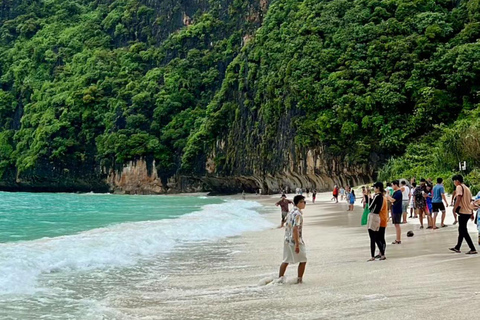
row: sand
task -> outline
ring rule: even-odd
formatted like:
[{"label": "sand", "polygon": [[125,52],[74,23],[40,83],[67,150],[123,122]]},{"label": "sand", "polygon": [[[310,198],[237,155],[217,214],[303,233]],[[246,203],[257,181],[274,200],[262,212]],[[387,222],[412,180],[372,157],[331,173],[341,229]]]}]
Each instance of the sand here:
[{"label": "sand", "polygon": [[[140,284],[136,290],[122,296],[115,296],[105,300],[105,318],[144,319],[454,319],[478,319],[480,298],[480,255],[470,256],[451,252],[447,249],[455,245],[457,238],[457,227],[452,225],[451,207],[447,208],[447,223],[449,227],[436,230],[420,230],[418,219],[410,219],[407,225],[402,225],[402,245],[389,245],[394,239],[395,229],[390,223],[386,233],[387,244],[386,261],[366,262],[370,255],[367,228],[360,226],[362,209],[358,198],[354,212],[346,212],[347,206],[345,202],[337,204],[330,202],[330,193],[318,194],[317,203],[313,204],[309,201],[304,212],[304,237],[307,247],[308,262],[303,284],[293,284],[296,274],[296,266],[288,267],[286,284],[264,283],[277,276],[282,257],[283,239],[284,230],[275,228],[259,232],[252,232],[213,243],[206,243],[200,250],[186,247],[180,254],[169,257],[172,263],[168,276],[146,286]],[[247,200],[254,200],[266,205],[265,217],[277,225],[280,221],[280,209],[272,206],[280,197],[247,195]],[[469,223],[470,234],[477,246],[476,225]],[[416,233],[411,239],[404,236],[409,229]],[[463,252],[469,251],[465,242],[462,247]]]}]

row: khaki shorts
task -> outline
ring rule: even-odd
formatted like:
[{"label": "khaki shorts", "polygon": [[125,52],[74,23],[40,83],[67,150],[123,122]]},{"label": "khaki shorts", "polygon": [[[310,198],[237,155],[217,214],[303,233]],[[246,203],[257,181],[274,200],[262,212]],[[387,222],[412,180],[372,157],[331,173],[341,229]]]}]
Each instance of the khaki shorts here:
[{"label": "khaki shorts", "polygon": [[283,263],[295,264],[296,263],[307,262],[306,251],[305,245],[300,243],[299,248],[300,249],[298,255],[295,251],[295,245],[293,244],[289,244],[289,243],[285,241],[284,244]]}]

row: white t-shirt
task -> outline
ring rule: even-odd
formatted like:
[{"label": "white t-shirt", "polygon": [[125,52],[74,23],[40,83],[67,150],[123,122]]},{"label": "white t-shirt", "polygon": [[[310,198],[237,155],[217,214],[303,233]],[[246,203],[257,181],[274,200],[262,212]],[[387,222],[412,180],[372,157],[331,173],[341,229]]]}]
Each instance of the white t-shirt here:
[{"label": "white t-shirt", "polygon": [[408,201],[409,199],[410,189],[407,185],[403,186],[404,190],[402,193],[402,200],[404,201]]}]

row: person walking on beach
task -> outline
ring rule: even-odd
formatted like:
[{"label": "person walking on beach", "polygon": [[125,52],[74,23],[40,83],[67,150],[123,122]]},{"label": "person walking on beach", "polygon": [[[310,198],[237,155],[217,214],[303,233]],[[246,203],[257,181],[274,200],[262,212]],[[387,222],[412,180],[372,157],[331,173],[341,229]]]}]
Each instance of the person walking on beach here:
[{"label": "person walking on beach", "polygon": [[403,179],[401,183],[402,201],[402,224],[406,224],[407,222],[407,217],[408,207],[410,200],[411,195],[410,194],[410,189],[407,185],[406,181],[404,180]]},{"label": "person walking on beach", "polygon": [[282,194],[281,199],[280,201],[279,201],[274,205],[279,206],[280,206],[281,210],[281,226],[280,224],[279,228],[282,228],[284,225],[287,214],[288,216],[289,208],[289,204],[292,204],[293,202],[287,198],[285,194]]},{"label": "person walking on beach", "polygon": [[283,257],[283,261],[280,267],[279,274],[279,279],[282,283],[285,280],[284,275],[289,264],[299,263],[297,279],[296,283],[302,283],[303,276],[307,261],[305,245],[302,232],[303,226],[303,215],[302,210],[306,207],[305,197],[298,195],[294,197],[294,207],[292,210],[287,216],[285,228],[284,246]]},{"label": "person walking on beach", "polygon": [[312,203],[315,203],[316,197],[316,192],[317,194],[316,189],[313,189],[312,194]]},{"label": "person walking on beach", "polygon": [[344,190],[343,186],[341,186],[339,192],[340,192],[341,200],[343,201],[345,198],[345,188]]},{"label": "person walking on beach", "polygon": [[394,192],[390,200],[392,203],[392,221],[395,226],[396,232],[396,240],[391,244],[401,244],[401,227],[400,227],[402,216],[402,210],[403,212],[402,205],[403,199],[399,184],[400,184],[398,180],[392,182]]},{"label": "person walking on beach", "polygon": [[371,257],[368,261],[375,261],[375,246],[376,244],[380,252],[380,260],[385,260],[385,254],[384,250],[385,248],[380,239],[379,231],[380,229],[380,212],[382,208],[384,200],[383,195],[383,183],[379,182],[374,184],[374,191],[375,193],[369,208],[370,212],[368,216],[368,231],[370,239],[370,245]]},{"label": "person walking on beach", "polygon": [[338,185],[335,185],[333,191],[333,196],[331,200],[334,201],[336,202],[334,203],[338,203],[338,196],[339,190],[337,186]]},{"label": "person walking on beach", "polygon": [[[433,229],[437,229],[436,222],[437,216],[440,210],[442,212],[441,223],[441,227],[448,227],[444,223],[446,215],[446,207],[448,207],[448,203],[447,199],[445,195],[445,190],[443,184],[443,178],[437,178],[437,183],[433,189],[432,207],[433,217]],[[446,204],[444,206],[443,200]]]},{"label": "person walking on beach", "polygon": [[470,190],[463,182],[463,175],[455,175],[452,179],[456,187],[456,200],[454,206],[454,210],[458,216],[458,225],[459,223],[458,232],[459,234],[457,244],[456,246],[449,249],[457,253],[461,253],[460,249],[464,238],[471,250],[466,254],[477,254],[476,249],[468,232],[467,225],[468,221],[474,219],[473,211],[474,207],[471,203],[472,199],[472,195]]},{"label": "person walking on beach", "polygon": [[426,203],[425,198],[425,187],[426,183],[425,179],[421,179],[420,181],[420,185],[415,188],[414,193],[414,206],[415,210],[420,222],[420,229],[424,229],[423,220],[425,212]]}]

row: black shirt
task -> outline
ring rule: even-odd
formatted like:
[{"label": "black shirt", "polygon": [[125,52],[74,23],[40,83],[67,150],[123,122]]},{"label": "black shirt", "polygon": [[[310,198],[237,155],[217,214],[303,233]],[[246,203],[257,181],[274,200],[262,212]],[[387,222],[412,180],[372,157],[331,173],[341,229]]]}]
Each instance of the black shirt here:
[{"label": "black shirt", "polygon": [[371,203],[369,207],[371,213],[378,214],[379,214],[383,205],[383,200],[384,202],[383,195],[381,194],[375,194]]}]

